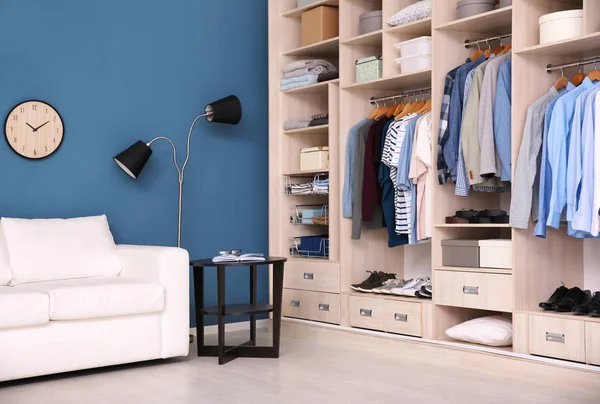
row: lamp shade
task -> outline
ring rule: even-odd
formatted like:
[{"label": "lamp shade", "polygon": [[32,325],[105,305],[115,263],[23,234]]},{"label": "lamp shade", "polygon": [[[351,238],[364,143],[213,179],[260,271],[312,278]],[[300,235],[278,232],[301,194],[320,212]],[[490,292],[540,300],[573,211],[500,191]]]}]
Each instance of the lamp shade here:
[{"label": "lamp shade", "polygon": [[234,94],[206,105],[205,109],[205,113],[210,114],[205,118],[211,122],[230,124],[234,125],[240,122],[242,115],[242,110],[240,101]]},{"label": "lamp shade", "polygon": [[124,171],[133,178],[136,180],[152,153],[152,149],[147,144],[142,141],[138,141],[131,146],[117,155],[113,159],[119,166]]}]

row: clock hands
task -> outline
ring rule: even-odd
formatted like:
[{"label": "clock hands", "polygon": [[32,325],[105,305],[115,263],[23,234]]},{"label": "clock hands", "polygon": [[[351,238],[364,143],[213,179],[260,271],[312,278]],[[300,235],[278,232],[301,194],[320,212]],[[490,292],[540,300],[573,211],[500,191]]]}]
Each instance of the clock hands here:
[{"label": "clock hands", "polygon": [[36,131],[45,125],[49,123],[49,121],[47,121],[47,122],[34,129],[34,132],[38,132]]},{"label": "clock hands", "polygon": [[25,124],[30,127],[35,133],[36,129],[36,128],[33,127],[28,123]]}]

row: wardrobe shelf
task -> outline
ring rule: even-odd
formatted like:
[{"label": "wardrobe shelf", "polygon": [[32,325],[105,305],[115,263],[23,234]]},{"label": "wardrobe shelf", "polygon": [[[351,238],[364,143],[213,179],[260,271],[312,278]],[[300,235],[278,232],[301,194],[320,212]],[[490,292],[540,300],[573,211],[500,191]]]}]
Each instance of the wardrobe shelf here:
[{"label": "wardrobe shelf", "polygon": [[[483,34],[504,34],[512,32],[512,5],[499,9],[465,18],[460,19],[439,25],[434,28],[437,30],[453,31],[462,32],[475,32]],[[474,40],[478,38],[469,38],[468,39]]]},{"label": "wardrobe shelf", "polygon": [[488,223],[482,224],[476,224],[466,223],[464,224],[437,224],[433,227],[438,228],[510,228],[510,224],[505,223],[503,224]]},{"label": "wardrobe shelf", "polygon": [[432,21],[431,17],[424,19],[400,25],[393,27],[389,27],[384,30],[385,33],[400,34],[412,35],[425,36],[430,36],[432,28]]},{"label": "wardrobe shelf", "polygon": [[571,313],[562,313],[550,311],[545,311],[541,310],[534,310],[530,311],[524,310],[519,310],[515,311],[516,313],[548,317],[564,319],[571,320],[575,320],[589,322],[600,323],[600,317],[592,317],[588,315],[575,315]]},{"label": "wardrobe shelf", "polygon": [[321,125],[319,126],[309,127],[284,131],[282,133],[286,135],[303,134],[327,133],[329,129],[329,125]]},{"label": "wardrobe shelf", "polygon": [[329,170],[313,170],[309,171],[300,171],[284,173],[283,175],[289,177],[312,177],[318,174],[325,174],[329,173]]},{"label": "wardrobe shelf", "polygon": [[302,13],[316,7],[321,6],[339,6],[339,0],[320,0],[302,7],[296,8],[282,13],[281,15],[285,17],[290,17],[297,18],[301,17]]},{"label": "wardrobe shelf", "polygon": [[356,296],[384,300],[401,301],[405,302],[420,303],[431,304],[433,299],[426,299],[415,297],[401,296],[393,295],[373,293],[367,293],[352,291],[342,293],[349,296]]},{"label": "wardrobe shelf", "polygon": [[370,46],[381,45],[382,41],[382,30],[379,30],[371,32],[365,34],[353,37],[343,41],[341,43],[345,45],[368,45]]},{"label": "wardrobe shelf", "polygon": [[373,91],[382,90],[388,91],[407,90],[424,87],[431,84],[431,69],[425,69],[417,71],[390,77],[386,77],[374,80],[342,86],[343,89],[364,89]]},{"label": "wardrobe shelf", "polygon": [[441,266],[433,269],[440,271],[466,272],[484,273],[499,274],[508,275],[512,275],[512,270],[508,269],[486,268],[459,267],[449,266]]},{"label": "wardrobe shelf", "polygon": [[587,56],[597,56],[600,51],[600,32],[594,33],[580,37],[552,43],[531,46],[517,51],[514,53],[521,55],[536,55],[559,56],[563,56],[567,57],[572,56],[578,57]]},{"label": "wardrobe shelf", "polygon": [[293,93],[298,93],[311,94],[309,93],[326,94],[328,91],[328,84],[335,83],[339,82],[339,79],[335,79],[329,81],[317,83],[308,86],[296,88],[288,90],[282,92],[286,94]]},{"label": "wardrobe shelf", "polygon": [[282,53],[283,56],[305,56],[314,57],[329,56],[336,57],[339,53],[339,36],[334,38],[328,39],[323,41],[308,45],[299,47],[286,52]]}]

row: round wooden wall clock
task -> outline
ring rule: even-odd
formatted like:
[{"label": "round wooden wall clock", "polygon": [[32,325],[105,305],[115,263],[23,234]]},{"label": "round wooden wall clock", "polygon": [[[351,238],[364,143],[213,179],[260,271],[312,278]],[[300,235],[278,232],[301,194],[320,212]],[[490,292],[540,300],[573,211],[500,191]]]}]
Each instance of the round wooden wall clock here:
[{"label": "round wooden wall clock", "polygon": [[49,156],[57,151],[63,140],[64,136],[64,127],[62,119],[59,113],[50,104],[40,101],[33,100],[20,103],[11,110],[6,118],[5,125],[5,133],[6,139],[9,145],[16,153],[25,158],[32,159],[42,159]]}]

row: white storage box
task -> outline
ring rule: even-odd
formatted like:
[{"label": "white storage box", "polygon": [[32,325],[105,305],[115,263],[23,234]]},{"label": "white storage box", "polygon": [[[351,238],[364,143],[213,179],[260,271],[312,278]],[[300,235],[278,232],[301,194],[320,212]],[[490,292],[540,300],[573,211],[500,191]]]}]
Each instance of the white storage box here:
[{"label": "white storage box", "polygon": [[400,42],[395,44],[395,47],[400,50],[401,56],[405,57],[426,54],[432,54],[432,36],[423,36],[406,41]]},{"label": "white storage box", "polygon": [[306,148],[301,149],[300,158],[300,171],[306,171],[325,170],[329,169],[329,147],[325,146],[318,147],[314,147]]},{"label": "white storage box", "polygon": [[431,54],[422,54],[413,56],[403,57],[395,59],[396,63],[401,66],[401,73],[409,73],[415,71],[431,68]]},{"label": "white storage box", "polygon": [[485,268],[491,268],[512,269],[512,241],[509,239],[490,239],[488,240],[479,240],[480,256],[480,267]]},{"label": "white storage box", "polygon": [[540,32],[540,44],[555,42],[565,40],[572,38],[578,37],[583,35],[583,10],[578,9],[576,10],[570,10],[552,13],[544,15],[539,18]]}]

